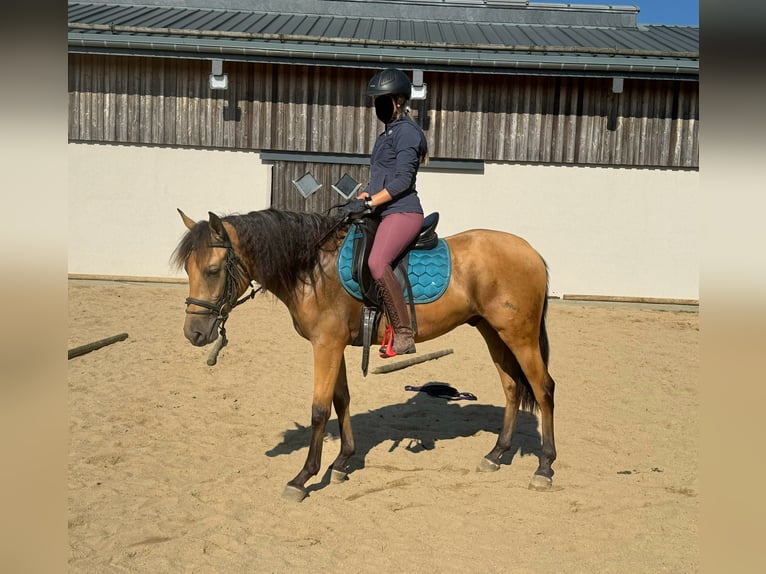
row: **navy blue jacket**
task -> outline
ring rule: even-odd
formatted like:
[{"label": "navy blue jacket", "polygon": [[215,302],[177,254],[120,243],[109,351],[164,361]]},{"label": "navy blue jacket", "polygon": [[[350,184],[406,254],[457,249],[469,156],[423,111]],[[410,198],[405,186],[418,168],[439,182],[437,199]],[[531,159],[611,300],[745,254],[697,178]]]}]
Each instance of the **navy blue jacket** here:
[{"label": "navy blue jacket", "polygon": [[382,217],[392,213],[424,213],[415,186],[417,174],[421,159],[427,152],[427,143],[421,128],[408,116],[404,115],[387,125],[384,131],[378,136],[372,151],[370,163],[370,182],[366,190],[372,195],[386,188],[392,196],[392,201],[378,208]]}]

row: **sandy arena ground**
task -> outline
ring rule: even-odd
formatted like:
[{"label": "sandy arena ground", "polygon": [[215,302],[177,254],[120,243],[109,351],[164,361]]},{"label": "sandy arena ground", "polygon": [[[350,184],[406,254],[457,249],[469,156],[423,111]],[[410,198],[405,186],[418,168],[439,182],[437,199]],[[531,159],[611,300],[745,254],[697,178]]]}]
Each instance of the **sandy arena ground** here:
[{"label": "sandy arena ground", "polygon": [[[326,438],[322,472],[309,483],[310,496],[300,504],[282,499],[282,489],[301,468],[308,450],[312,377],[311,346],[294,332],[287,310],[268,294],[237,308],[227,325],[230,342],[212,368],[205,363],[209,350],[192,347],[182,334],[186,285],[69,281],[69,349],[126,331],[129,338],[68,361],[70,436],[68,477],[70,572],[164,572],[241,573],[344,572],[683,573],[699,571],[699,316],[685,308],[653,309],[632,305],[601,305],[555,301],[549,306],[550,370],[556,381],[556,460],[553,492],[541,493],[527,490],[540,445],[537,417],[523,412],[517,422],[512,454],[497,473],[476,473],[477,462],[493,447],[501,422],[504,397],[481,336],[465,325],[440,339],[417,345],[420,354],[452,347],[455,353],[392,373],[361,375],[361,348],[347,348],[356,454],[349,481],[331,485],[327,469],[340,447],[334,414]],[[403,388],[441,381],[478,396],[477,401],[447,401]],[[373,356],[370,371],[385,362]]]}]

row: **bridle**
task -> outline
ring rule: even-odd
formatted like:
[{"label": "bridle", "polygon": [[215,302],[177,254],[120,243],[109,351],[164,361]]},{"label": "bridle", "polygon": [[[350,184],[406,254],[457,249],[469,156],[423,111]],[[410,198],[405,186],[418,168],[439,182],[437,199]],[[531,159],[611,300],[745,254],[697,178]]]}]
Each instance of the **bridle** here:
[{"label": "bridle", "polygon": [[[256,293],[263,290],[263,286],[255,287],[255,281],[251,279],[248,282],[252,292],[237,300],[238,288],[243,278],[250,278],[244,265],[235,252],[228,236],[224,235],[223,241],[219,243],[211,243],[210,248],[223,248],[227,249],[224,267],[226,276],[224,290],[215,302],[211,302],[190,297],[185,298],[186,314],[201,315],[217,315],[211,330],[218,326],[224,345],[226,341],[225,323],[230,313],[234,308],[255,297]],[[188,305],[195,305],[205,310],[189,310]]]},{"label": "bridle", "polygon": [[[226,275],[224,289],[218,299],[214,302],[189,297],[185,298],[186,314],[197,315],[216,315],[216,320],[212,323],[211,332],[218,326],[221,339],[220,349],[227,344],[225,324],[231,311],[236,307],[253,298],[259,292],[265,289],[261,286],[255,287],[255,282],[252,278],[248,282],[251,289],[250,293],[237,300],[238,288],[243,279],[248,279],[249,275],[244,265],[234,250],[228,235],[224,229],[222,242],[211,243],[210,248],[223,248],[227,249],[224,265]],[[337,221],[318,242],[318,246],[322,244],[337,228],[350,220],[352,216],[346,216]],[[195,305],[205,310],[189,310],[188,305]]]}]

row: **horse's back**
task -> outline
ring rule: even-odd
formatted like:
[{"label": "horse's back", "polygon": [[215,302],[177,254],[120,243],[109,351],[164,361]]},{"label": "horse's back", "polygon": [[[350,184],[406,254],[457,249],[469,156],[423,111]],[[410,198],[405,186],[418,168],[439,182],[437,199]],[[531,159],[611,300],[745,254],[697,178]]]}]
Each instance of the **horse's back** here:
[{"label": "horse's back", "polygon": [[457,269],[464,268],[469,270],[475,266],[484,268],[488,266],[493,267],[496,271],[500,271],[504,268],[499,266],[511,266],[516,269],[526,271],[542,278],[547,282],[547,274],[545,262],[541,256],[526,239],[512,233],[502,231],[485,229],[470,229],[445,238],[452,255],[453,268]]}]

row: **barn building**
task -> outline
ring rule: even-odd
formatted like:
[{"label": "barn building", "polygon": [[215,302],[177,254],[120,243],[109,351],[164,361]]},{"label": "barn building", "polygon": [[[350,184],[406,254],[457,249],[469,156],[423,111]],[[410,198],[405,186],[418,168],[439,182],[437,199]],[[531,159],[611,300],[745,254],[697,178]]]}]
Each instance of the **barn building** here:
[{"label": "barn building", "polygon": [[369,154],[380,128],[365,90],[368,79],[381,67],[399,67],[413,79],[412,113],[426,134],[432,159],[417,179],[425,211],[440,211],[442,237],[472,227],[502,229],[525,237],[545,256],[551,271],[552,295],[691,302],[698,300],[699,242],[699,28],[638,24],[638,7],[495,0],[108,0],[68,3],[69,276],[178,280],[181,276],[169,267],[169,257],[184,229],[175,211],[178,206],[194,218],[273,207],[324,212],[367,183]]}]

